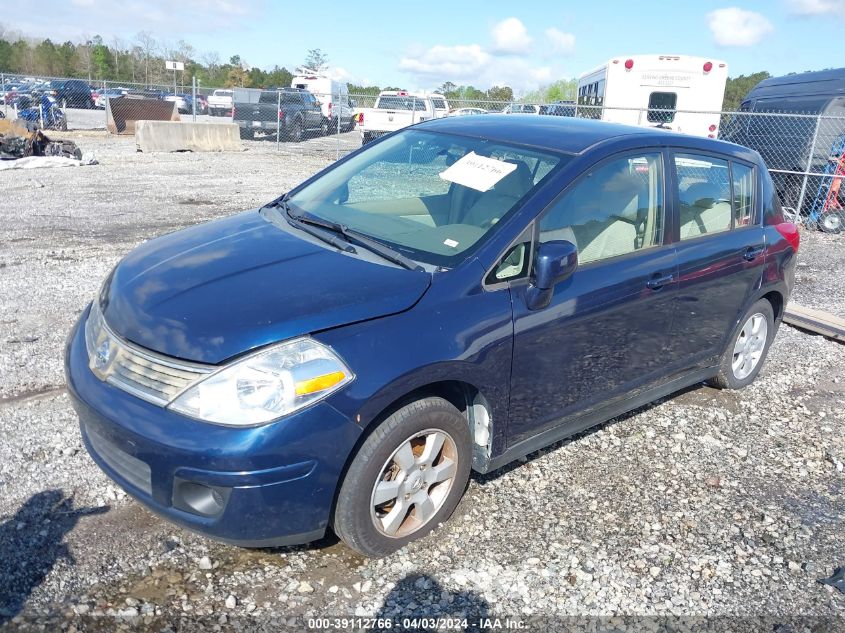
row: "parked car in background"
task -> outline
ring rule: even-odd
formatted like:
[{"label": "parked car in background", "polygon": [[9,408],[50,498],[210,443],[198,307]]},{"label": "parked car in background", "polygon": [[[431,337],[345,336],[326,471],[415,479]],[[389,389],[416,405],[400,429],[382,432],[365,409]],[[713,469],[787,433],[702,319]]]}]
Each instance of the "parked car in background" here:
[{"label": "parked car in background", "polygon": [[450,108],[445,96],[439,93],[421,93],[431,100],[435,114],[435,118],[443,118],[448,116]]},{"label": "parked car in background", "polygon": [[208,98],[208,113],[212,116],[230,116],[233,108],[233,91],[226,89],[216,89]]},{"label": "parked car in background", "polygon": [[576,114],[576,109],[574,101],[561,101],[549,104],[541,105],[539,109],[539,114],[541,115],[574,117]]},{"label": "parked car in background", "polygon": [[795,225],[784,222],[765,164],[754,150],[700,137],[572,118],[486,115],[433,120],[399,131],[342,159],[263,207],[147,241],[119,261],[69,334],[65,355],[66,382],[87,451],[106,474],[158,515],[211,537],[255,548],[320,540],[330,527],[351,548],[368,556],[385,556],[428,533],[451,516],[466,488],[471,470],[486,474],[562,439],[705,380],[722,389],[750,386],[762,368],[793,287],[799,239]]},{"label": "parked car in background", "polygon": [[208,114],[208,104],[207,97],[203,95],[197,94],[197,114]]},{"label": "parked car in background", "polygon": [[275,135],[277,131],[283,139],[299,142],[305,138],[327,134],[327,122],[315,97],[309,91],[291,88],[284,88],[273,90],[241,89],[237,87],[234,91],[233,122],[239,125],[241,138],[246,139],[254,138],[256,132]]},{"label": "parked car in background", "polygon": [[109,88],[98,91],[95,100],[95,107],[103,109],[106,107],[106,103],[109,99],[124,96],[130,91],[124,88]]},{"label": "parked car in background", "polygon": [[381,136],[419,122],[439,118],[434,106],[432,98],[426,93],[414,93],[406,91],[383,91],[378,95],[373,108],[359,109],[358,118],[358,128],[362,137],[362,144],[366,144]]},{"label": "parked car in background", "polygon": [[74,79],[62,79],[47,82],[44,88],[44,92],[55,99],[59,106],[65,108],[70,108],[93,109],[95,106],[91,93],[91,89],[86,81]]},{"label": "parked car in background", "polygon": [[169,101],[175,103],[178,111],[181,114],[188,114],[193,112],[193,105],[192,95],[184,94],[172,94],[164,97],[164,101]]},{"label": "parked car in background", "polygon": [[486,114],[489,112],[484,109],[472,107],[467,107],[463,108],[454,109],[449,112],[449,116],[464,116],[473,115]]},{"label": "parked car in background", "polygon": [[326,120],[327,130],[336,131],[339,127],[340,131],[345,132],[351,130],[354,126],[354,110],[349,101],[348,85],[344,82],[334,80],[323,74],[306,69],[300,69],[300,73],[292,78],[291,87],[308,91],[313,94],[320,105],[323,116]]},{"label": "parked car in background", "polygon": [[510,103],[502,112],[506,114],[540,114],[540,106],[536,104],[532,104]]}]

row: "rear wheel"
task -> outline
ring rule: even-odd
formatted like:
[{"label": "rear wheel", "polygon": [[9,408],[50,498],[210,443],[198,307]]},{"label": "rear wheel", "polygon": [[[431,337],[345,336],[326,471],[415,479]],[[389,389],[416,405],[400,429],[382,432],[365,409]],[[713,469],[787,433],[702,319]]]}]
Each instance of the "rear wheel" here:
[{"label": "rear wheel", "polygon": [[334,532],[350,547],[367,556],[378,557],[388,555],[414,540],[423,537],[451,515],[461,498],[468,482],[471,462],[471,441],[467,421],[455,407],[441,398],[429,397],[410,403],[389,416],[366,440],[353,460],[340,488],[333,523]]},{"label": "rear wheel", "polygon": [[743,317],[742,324],[723,354],[719,372],[710,382],[719,389],[741,389],[754,381],[761,369],[776,331],[772,306],[767,300],[761,299],[756,302]]},{"label": "rear wheel", "polygon": [[254,140],[255,134],[254,130],[246,128],[239,128],[240,138],[243,140]]},{"label": "rear wheel", "polygon": [[296,142],[301,142],[303,135],[302,125],[300,120],[295,120],[292,124],[290,129],[288,135],[291,141]]}]

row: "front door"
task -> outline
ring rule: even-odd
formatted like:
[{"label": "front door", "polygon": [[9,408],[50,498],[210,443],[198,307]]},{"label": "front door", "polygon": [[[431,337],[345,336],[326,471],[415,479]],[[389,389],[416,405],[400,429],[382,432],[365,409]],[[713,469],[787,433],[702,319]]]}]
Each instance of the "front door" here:
[{"label": "front door", "polygon": [[528,282],[511,283],[515,333],[512,369],[508,445],[514,444],[654,382],[666,374],[677,360],[668,356],[677,284],[675,245],[665,243],[664,169],[662,153],[658,151],[615,156],[591,168],[538,219],[538,241],[565,240],[575,243],[579,254],[579,268],[570,278],[556,286],[549,306],[536,310],[528,309],[525,298]]}]

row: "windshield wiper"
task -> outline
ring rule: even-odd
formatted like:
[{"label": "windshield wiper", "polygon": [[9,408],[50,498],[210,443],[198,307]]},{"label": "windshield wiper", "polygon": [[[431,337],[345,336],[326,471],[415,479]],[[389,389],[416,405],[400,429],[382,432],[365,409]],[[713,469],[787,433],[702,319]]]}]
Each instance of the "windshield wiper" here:
[{"label": "windshield wiper", "polygon": [[[287,220],[289,224],[330,245],[344,252],[357,254],[357,250],[346,240],[340,239],[333,233],[326,232],[325,230],[315,229],[315,227],[321,227],[321,225],[308,221],[299,214],[294,213],[287,201],[287,194],[267,204],[264,208],[279,207],[283,209]],[[331,231],[331,227],[322,227],[323,229],[327,228]]]},{"label": "windshield wiper", "polygon": [[288,216],[298,222],[305,223],[332,231],[343,236],[347,241],[366,248],[384,259],[410,270],[421,271],[425,270],[422,266],[381,242],[351,229],[343,224],[315,217],[308,212],[294,213],[283,199],[279,203],[285,205]]}]

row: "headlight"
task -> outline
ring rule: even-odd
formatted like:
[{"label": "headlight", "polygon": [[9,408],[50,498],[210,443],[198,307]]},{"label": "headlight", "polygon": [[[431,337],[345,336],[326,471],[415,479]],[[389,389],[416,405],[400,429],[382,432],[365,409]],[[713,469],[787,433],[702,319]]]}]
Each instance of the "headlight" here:
[{"label": "headlight", "polygon": [[209,422],[234,426],[246,426],[262,424],[296,411],[328,396],[354,379],[354,375],[331,350],[309,338],[301,338],[277,345],[239,360],[211,374],[185,391],[170,404],[169,408],[180,413]]}]

